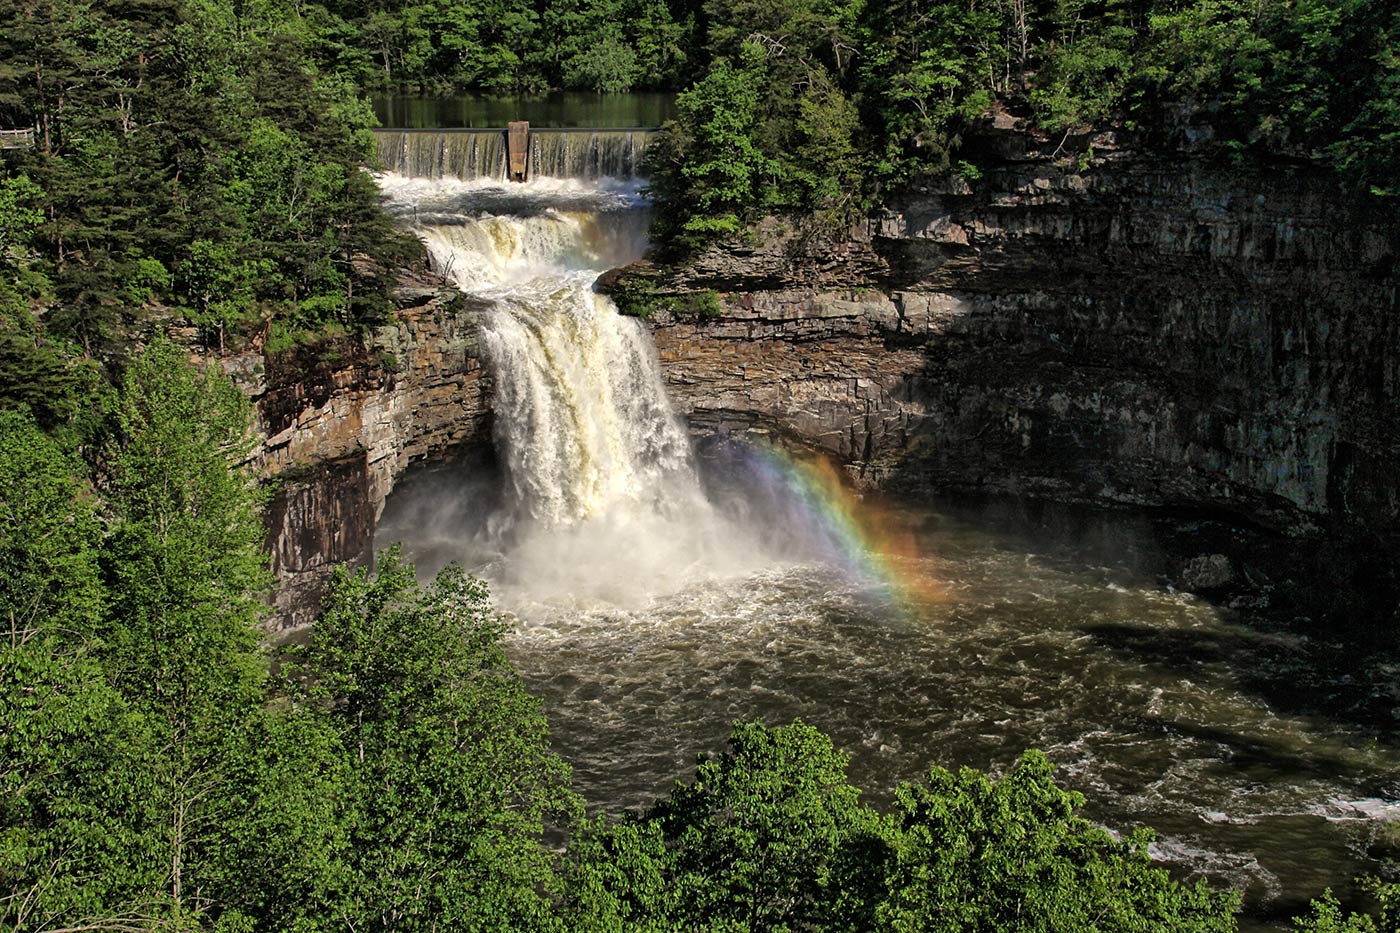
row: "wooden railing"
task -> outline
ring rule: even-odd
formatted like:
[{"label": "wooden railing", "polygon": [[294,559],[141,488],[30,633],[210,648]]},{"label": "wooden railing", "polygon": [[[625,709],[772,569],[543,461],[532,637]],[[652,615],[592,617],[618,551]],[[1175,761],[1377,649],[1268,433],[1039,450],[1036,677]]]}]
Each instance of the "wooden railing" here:
[{"label": "wooden railing", "polygon": [[35,132],[33,128],[24,128],[9,130],[0,130],[0,149],[22,149],[33,148],[35,144]]}]

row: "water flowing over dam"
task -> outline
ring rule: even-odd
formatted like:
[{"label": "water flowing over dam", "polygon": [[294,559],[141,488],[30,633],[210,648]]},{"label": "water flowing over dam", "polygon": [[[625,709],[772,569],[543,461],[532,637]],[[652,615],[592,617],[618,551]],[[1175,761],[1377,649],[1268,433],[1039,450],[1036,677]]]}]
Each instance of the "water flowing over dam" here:
[{"label": "water flowing over dam", "polygon": [[1359,726],[1313,714],[1290,690],[1314,677],[1304,639],[1253,629],[1209,603],[1162,586],[1151,568],[1151,541],[1131,519],[1085,519],[859,499],[835,472],[764,445],[711,437],[697,451],[671,404],[648,329],[592,290],[597,274],[643,255],[649,215],[629,156],[585,157],[589,135],[559,135],[579,145],[530,182],[508,184],[497,171],[500,136],[464,132],[381,135],[386,207],[426,243],[434,268],[479,307],[481,355],[491,378],[497,466],[426,469],[391,495],[375,538],[382,545],[401,540],[423,574],[456,560],[490,581],[495,602],[512,620],[506,647],[532,692],[542,697],[556,743],[586,798],[614,812],[648,802],[686,772],[698,750],[719,748],[733,718],[802,719],[828,732],[852,758],[851,775],[878,802],[933,763],[1004,771],[1026,747],[1045,749],[1065,784],[1088,793],[1087,816],[1117,828],[1146,823],[1160,832],[1153,850],[1178,868],[1240,885],[1260,916],[1302,912],[1296,895],[1344,887],[1367,868],[1380,822],[1400,817],[1400,772]]},{"label": "water flowing over dam", "polygon": [[[397,174],[415,178],[504,179],[507,171],[506,133],[504,129],[383,129],[375,131],[378,160],[386,169]],[[528,177],[587,179],[631,179],[641,175],[647,146],[655,134],[653,130],[632,128],[612,129],[531,129],[529,136]]]}]

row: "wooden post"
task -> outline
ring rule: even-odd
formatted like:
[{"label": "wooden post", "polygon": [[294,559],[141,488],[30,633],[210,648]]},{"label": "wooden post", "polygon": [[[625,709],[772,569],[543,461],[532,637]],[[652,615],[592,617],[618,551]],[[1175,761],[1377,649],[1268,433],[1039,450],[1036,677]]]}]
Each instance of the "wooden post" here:
[{"label": "wooden post", "polygon": [[508,177],[511,181],[522,182],[527,180],[529,144],[529,123],[525,121],[513,121],[508,124],[507,134],[508,140]]}]

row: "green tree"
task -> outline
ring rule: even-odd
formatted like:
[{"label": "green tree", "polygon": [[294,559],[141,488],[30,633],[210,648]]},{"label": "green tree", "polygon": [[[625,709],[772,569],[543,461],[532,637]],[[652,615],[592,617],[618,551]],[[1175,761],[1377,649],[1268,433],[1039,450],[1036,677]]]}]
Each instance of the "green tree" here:
[{"label": "green tree", "polygon": [[[43,310],[45,336],[56,348],[71,343],[117,370],[144,318],[170,307],[183,307],[221,347],[231,325],[248,324],[238,336],[252,338],[252,324],[276,320],[284,329],[359,328],[383,322],[392,265],[406,256],[403,241],[379,210],[377,190],[360,169],[371,158],[371,112],[345,77],[317,69],[315,51],[333,46],[339,58],[353,59],[341,38],[316,35],[316,26],[344,31],[344,21],[326,12],[304,18],[293,3],[226,4],[205,0],[136,0],[99,4],[78,0],[51,0],[39,5],[12,4],[15,28],[0,34],[0,111],[15,124],[38,124],[42,145],[16,160],[43,196],[23,200],[44,219],[28,239],[27,275],[43,287],[0,288],[0,305],[28,302]],[[256,288],[233,287],[228,295],[210,298],[208,283],[251,280]],[[202,242],[235,251],[238,263],[213,263]]]},{"label": "green tree", "polygon": [[151,831],[150,795],[157,789],[144,765],[151,743],[141,720],[108,684],[101,666],[91,657],[87,645],[46,631],[0,645],[0,927],[20,933],[65,929],[140,929],[159,915],[153,895],[162,879],[145,853],[159,842]]},{"label": "green tree", "polygon": [[1068,133],[1105,119],[1123,102],[1123,96],[1134,74],[1133,46],[1138,34],[1131,21],[1131,0],[1057,0],[1053,17],[1054,31],[1042,50],[1042,65],[1029,96],[1042,125],[1053,131]]},{"label": "green tree", "polygon": [[846,781],[847,756],[834,749],[828,736],[798,722],[771,730],[757,723],[737,723],[724,755],[699,762],[694,782],[680,787],[649,813],[674,851],[671,881],[681,918],[689,923],[727,922],[738,928],[765,930],[829,927],[828,907],[835,898],[827,888],[839,851],[854,837],[875,831],[875,816],[859,804],[859,792]]},{"label": "green tree", "polygon": [[620,30],[600,37],[587,48],[564,63],[564,81],[572,87],[583,87],[603,93],[624,93],[632,88],[639,78],[639,67],[636,51],[622,38]]},{"label": "green tree", "polygon": [[908,0],[900,5],[868,5],[862,24],[862,53],[859,64],[860,82],[876,145],[877,159],[872,167],[876,174],[898,185],[916,172],[946,171],[964,128],[990,106],[992,86],[1005,63],[998,60],[1001,47],[995,40],[1005,27],[1001,5],[969,3],[958,0]]},{"label": "green tree", "polygon": [[690,34],[694,27],[678,19],[664,0],[641,0],[627,13],[627,21],[633,26],[633,42],[636,58],[636,73],[638,84],[653,88],[666,88],[680,85],[682,71],[691,60],[687,52]]},{"label": "green tree", "polygon": [[712,236],[738,233],[742,218],[761,202],[763,185],[779,171],[777,163],[766,155],[755,138],[758,128],[760,99],[765,85],[762,69],[763,52],[756,46],[748,46],[742,66],[731,65],[727,60],[718,61],[702,79],[677,99],[680,120],[666,129],[651,160],[653,171],[649,186],[670,209],[658,213],[665,231],[696,242]]},{"label": "green tree", "polygon": [[567,928],[582,933],[659,933],[679,928],[677,892],[671,884],[671,859],[659,822],[628,815],[615,823],[601,817],[580,825],[570,840],[563,872],[564,893],[561,913]]},{"label": "green tree", "polygon": [[1311,901],[1311,912],[1307,916],[1294,918],[1295,929],[1300,933],[1386,933],[1400,928],[1400,884],[1393,883],[1387,884],[1372,881],[1370,887],[1379,904],[1380,911],[1377,916],[1345,912],[1330,890],[1325,891],[1322,897]]},{"label": "green tree", "polygon": [[237,810],[225,792],[229,769],[238,763],[235,739],[261,705],[266,673],[258,627],[267,575],[255,480],[242,466],[252,449],[250,404],[216,366],[197,370],[169,339],[158,335],[127,371],[116,416],[116,437],[109,451],[105,495],[111,529],[101,551],[110,603],[103,629],[105,666],[128,704],[146,717],[157,751],[149,763],[154,789],[150,801],[159,822],[159,841],[141,854],[160,870],[165,917],[174,924],[193,922],[218,907],[209,898],[215,854],[220,850],[222,829]]},{"label": "green tree", "polygon": [[886,882],[888,894],[878,910],[880,928],[892,931],[948,931],[985,930],[1056,931],[1233,931],[1238,895],[1212,893],[1202,881],[1189,887],[1176,884],[1164,869],[1153,866],[1146,850],[1152,836],[1144,830],[1121,840],[1076,814],[1084,798],[1057,786],[1045,755],[1029,751],[1005,777],[996,782],[969,768],[955,774],[935,766],[925,782],[902,785],[897,792],[894,857]]},{"label": "green tree", "polygon": [[0,411],[0,612],[6,617],[0,637],[0,926],[17,932],[144,921],[151,914],[148,896],[155,879],[142,870],[141,851],[153,842],[143,831],[149,787],[142,761],[148,746],[141,721],[109,685],[94,655],[101,649],[94,636],[103,603],[96,560],[98,529],[91,504],[81,494],[75,466],[24,412]]},{"label": "green tree", "polygon": [[557,881],[543,837],[549,827],[567,825],[578,816],[580,804],[567,787],[569,768],[548,749],[547,728],[537,701],[527,693],[501,649],[502,621],[490,610],[484,585],[454,568],[445,571],[427,588],[416,587],[412,570],[393,550],[381,555],[376,573],[339,570],[332,580],[298,674],[297,703],[317,712],[346,754],[352,883],[339,909],[345,925],[360,929],[433,929],[516,930],[548,927],[552,913],[548,896]]},{"label": "green tree", "polygon": [[53,440],[44,434],[25,411],[0,411],[0,603],[6,615],[5,627],[13,646],[43,631],[81,642],[93,634],[104,601],[96,567],[98,528],[92,506],[79,497],[76,465],[63,455]]},{"label": "green tree", "polygon": [[227,759],[218,793],[228,802],[219,827],[219,843],[201,872],[212,900],[219,906],[218,929],[276,932],[345,929],[360,922],[349,906],[359,894],[352,837],[355,825],[351,759],[336,733],[314,710],[285,703],[285,697],[276,697],[277,701],[251,714],[228,739],[223,752]]},{"label": "green tree", "polygon": [[859,802],[859,792],[846,781],[847,758],[820,732],[799,722],[772,730],[758,723],[736,723],[723,755],[699,760],[694,780],[677,788],[641,818],[628,818],[611,827],[595,824],[571,843],[569,876],[569,924],[583,930],[649,930],[716,929],[742,931],[807,929],[868,930],[884,852],[881,821]]},{"label": "green tree", "polygon": [[1055,785],[1045,756],[1030,752],[999,782],[967,768],[957,775],[933,767],[926,782],[900,786],[893,817],[883,819],[861,804],[845,777],[846,760],[823,734],[799,723],[776,729],[737,723],[724,756],[700,760],[694,782],[680,786],[646,813],[609,825],[595,821],[571,841],[564,915],[571,928],[587,931],[714,929],[732,931],[1045,931],[1162,931],[1232,932],[1238,895],[1213,893],[1202,883],[1180,886],[1148,858],[1146,832],[1121,840],[1077,815],[1082,798]]}]

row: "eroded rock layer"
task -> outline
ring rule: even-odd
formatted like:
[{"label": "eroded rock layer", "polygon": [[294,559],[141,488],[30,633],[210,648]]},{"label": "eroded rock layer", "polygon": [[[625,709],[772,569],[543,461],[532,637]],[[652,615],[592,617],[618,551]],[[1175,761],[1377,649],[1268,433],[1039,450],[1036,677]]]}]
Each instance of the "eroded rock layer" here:
[{"label": "eroded rock layer", "polygon": [[364,564],[372,554],[374,528],[390,490],[411,464],[449,456],[466,447],[490,448],[490,411],[478,347],[477,310],[428,277],[406,275],[396,295],[400,306],[395,325],[379,329],[368,346],[348,342],[284,353],[235,357],[224,363],[254,400],[262,442],[255,454],[256,465],[275,487],[267,512],[268,545],[279,585],[275,601],[275,623],[280,627],[298,627],[310,621],[331,568],[337,563]]},{"label": "eroded rock layer", "polygon": [[675,398],[700,430],[773,430],[830,452],[871,483],[918,489],[983,490],[1078,500],[1223,511],[1287,532],[1339,525],[1393,535],[1400,524],[1400,318],[1397,314],[1397,228],[1344,201],[1329,180],[1303,173],[1247,181],[1222,170],[1119,151],[1082,171],[1039,159],[1003,162],[975,184],[930,185],[887,208],[834,253],[778,231],[742,251],[714,249],[680,270],[635,269],[663,292],[711,288],[721,293],[726,313],[715,321],[683,321],[662,313],[652,321]]},{"label": "eroded rock layer", "polygon": [[[764,433],[832,454],[861,482],[902,490],[1007,493],[1083,502],[1132,504],[1233,518],[1286,535],[1327,533],[1393,549],[1400,527],[1400,312],[1397,302],[1399,234],[1393,221],[1345,199],[1330,179],[1299,167],[1255,178],[1193,160],[1120,148],[1106,135],[1079,165],[1026,151],[1019,136],[983,143],[981,179],[924,184],[842,238],[804,236],[772,220],[742,247],[715,248],[678,267],[635,266],[606,280],[648,278],[661,295],[715,290],[724,310],[718,319],[689,320],[659,311],[650,320],[670,392],[696,434]],[[281,624],[302,624],[331,563],[366,559],[383,499],[410,464],[490,443],[489,389],[477,354],[477,311],[430,281],[411,281],[401,289],[399,322],[340,360],[309,365],[291,355],[261,373],[254,358],[230,361],[257,402],[265,443],[259,457],[267,474],[290,477],[270,512],[270,540],[284,581]]]}]

